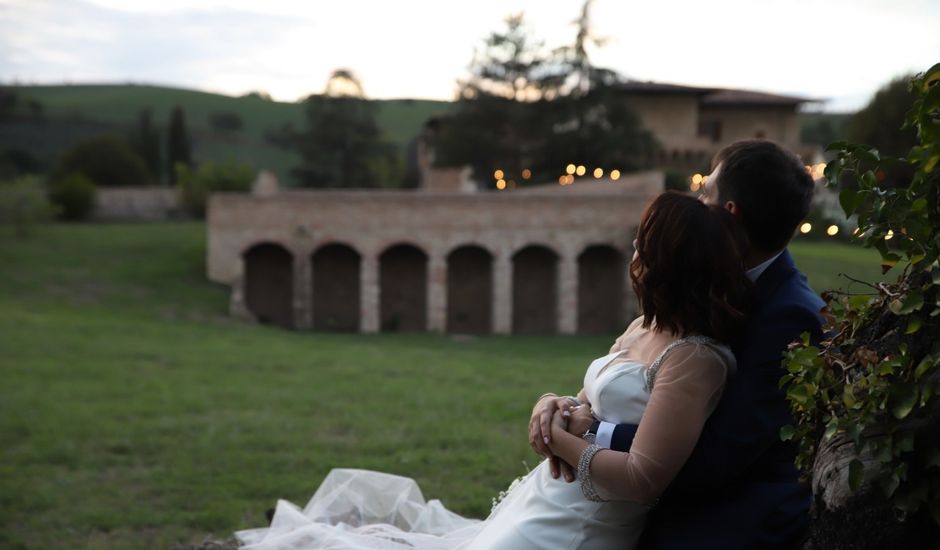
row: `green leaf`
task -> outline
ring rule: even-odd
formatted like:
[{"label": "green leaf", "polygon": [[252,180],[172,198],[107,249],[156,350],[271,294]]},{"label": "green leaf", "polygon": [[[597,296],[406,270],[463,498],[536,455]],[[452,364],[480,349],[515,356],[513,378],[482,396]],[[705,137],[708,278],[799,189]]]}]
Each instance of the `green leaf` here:
[{"label": "green leaf", "polygon": [[832,418],[827,424],[823,437],[827,440],[831,439],[838,431],[838,421],[836,418]]},{"label": "green leaf", "polygon": [[914,374],[914,380],[917,381],[933,367],[936,365],[936,359],[933,355],[928,355],[923,358],[915,369]]},{"label": "green leaf", "polygon": [[852,491],[858,490],[862,483],[864,471],[864,464],[857,458],[851,461],[849,465],[849,473],[848,477],[849,485]]},{"label": "green leaf", "polygon": [[839,195],[839,200],[845,214],[848,217],[852,216],[862,204],[865,198],[860,193],[850,190],[843,190]]},{"label": "green leaf", "polygon": [[900,420],[907,417],[917,403],[919,395],[918,390],[915,386],[906,386],[901,386],[892,393],[896,393],[896,400],[891,411],[895,418]]},{"label": "green leaf", "polygon": [[795,430],[794,426],[790,425],[786,425],[781,428],[779,433],[781,441],[788,441],[792,439],[795,434]]},{"label": "green leaf", "polygon": [[847,409],[854,409],[858,404],[854,394],[853,386],[849,385],[845,385],[843,392],[843,403]]},{"label": "green leaf", "polygon": [[908,292],[908,294],[901,299],[894,299],[889,305],[889,309],[894,313],[898,315],[905,315],[921,309],[924,303],[922,291],[914,289]]},{"label": "green leaf", "polygon": [[910,319],[908,323],[907,330],[906,328],[905,334],[913,334],[919,331],[923,324],[921,319],[916,317]]},{"label": "green leaf", "polygon": [[917,199],[912,203],[911,210],[912,213],[917,213],[922,211],[926,208],[927,204],[927,200],[922,197]]}]

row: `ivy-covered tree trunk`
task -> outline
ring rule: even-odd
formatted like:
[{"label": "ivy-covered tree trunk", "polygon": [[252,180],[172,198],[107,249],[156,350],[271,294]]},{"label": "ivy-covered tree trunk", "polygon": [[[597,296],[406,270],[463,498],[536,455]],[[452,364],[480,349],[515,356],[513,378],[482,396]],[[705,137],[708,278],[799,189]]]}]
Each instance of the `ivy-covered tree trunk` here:
[{"label": "ivy-covered tree trunk", "polygon": [[[827,340],[815,347],[805,340],[787,352],[787,374],[782,381],[795,416],[795,425],[783,428],[780,436],[797,440],[801,449],[797,462],[812,483],[814,497],[811,526],[804,549],[940,548],[940,192],[940,63],[910,81],[915,101],[906,125],[917,130],[919,142],[904,158],[885,157],[872,147],[841,142],[830,145],[837,157],[825,169],[830,185],[844,186],[839,198],[847,216],[858,216],[858,240],[881,252],[883,268],[901,271],[895,283],[870,284],[867,292],[828,296],[831,319]],[[897,170],[914,171],[908,187],[881,186]]]},{"label": "ivy-covered tree trunk", "polygon": [[[930,503],[913,512],[899,510],[895,501],[885,495],[899,480],[892,476],[885,477],[887,448],[876,451],[889,434],[911,434],[910,444],[904,442],[907,436],[897,437],[899,458],[903,456],[914,487],[909,501],[926,500],[930,482],[926,469],[940,467],[940,453],[927,453],[920,459],[912,460],[915,449],[935,448],[940,434],[940,399],[929,399],[916,418],[907,418],[896,422],[868,427],[860,435],[862,451],[856,452],[855,441],[850,433],[840,433],[828,439],[820,438],[811,472],[814,499],[811,526],[803,550],[854,550],[894,548],[917,549],[940,549],[940,525],[931,516]],[[926,325],[914,335],[906,335],[908,320],[895,314],[885,306],[857,337],[859,347],[842,350],[851,357],[873,352],[880,357],[888,356],[901,345],[903,339],[912,340],[911,352],[913,364],[921,364],[935,343],[940,341],[940,323]],[[940,385],[940,370],[934,369],[917,381],[916,390],[920,395],[933,394]],[[915,503],[901,502],[909,508]],[[937,293],[929,297],[934,302]]]}]

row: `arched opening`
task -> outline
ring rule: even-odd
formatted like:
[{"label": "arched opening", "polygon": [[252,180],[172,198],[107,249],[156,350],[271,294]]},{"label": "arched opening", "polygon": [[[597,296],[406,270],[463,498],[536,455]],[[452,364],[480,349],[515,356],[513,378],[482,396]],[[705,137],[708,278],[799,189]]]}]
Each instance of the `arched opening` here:
[{"label": "arched opening", "polygon": [[388,249],[380,257],[380,325],[382,331],[427,331],[427,255],[419,249],[410,245],[399,245]]},{"label": "arched opening", "polygon": [[513,255],[513,300],[512,329],[514,334],[553,334],[557,332],[557,270],[558,256],[550,249],[540,246],[529,246]]},{"label": "arched opening", "polygon": [[358,332],[360,324],[360,255],[351,247],[340,244],[332,244],[319,248],[311,258],[312,266],[312,318],[314,330]]},{"label": "arched opening", "polygon": [[483,334],[491,332],[492,304],[492,255],[484,249],[476,246],[463,246],[450,253],[447,258],[447,331],[452,333]]},{"label": "arched opening", "polygon": [[623,255],[613,247],[604,245],[589,246],[578,258],[578,332],[592,334],[616,333],[625,329],[624,308],[624,283],[626,275],[626,265]]},{"label": "arched opening", "polygon": [[244,297],[246,306],[261,323],[271,324],[286,328],[293,328],[293,255],[281,245],[266,243],[254,246],[244,253]]}]

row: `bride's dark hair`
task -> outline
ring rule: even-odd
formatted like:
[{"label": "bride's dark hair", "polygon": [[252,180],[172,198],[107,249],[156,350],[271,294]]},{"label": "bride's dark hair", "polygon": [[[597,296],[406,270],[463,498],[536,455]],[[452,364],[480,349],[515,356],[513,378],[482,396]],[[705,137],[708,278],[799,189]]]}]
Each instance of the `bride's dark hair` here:
[{"label": "bride's dark hair", "polygon": [[636,255],[629,265],[632,285],[644,318],[642,325],[649,328],[655,322],[656,329],[671,332],[679,336],[704,335],[728,343],[745,322],[751,282],[746,278],[743,257],[747,243],[743,230],[728,211],[717,206],[708,206],[692,197],[676,192],[667,192],[654,199],[644,211],[637,232]]}]

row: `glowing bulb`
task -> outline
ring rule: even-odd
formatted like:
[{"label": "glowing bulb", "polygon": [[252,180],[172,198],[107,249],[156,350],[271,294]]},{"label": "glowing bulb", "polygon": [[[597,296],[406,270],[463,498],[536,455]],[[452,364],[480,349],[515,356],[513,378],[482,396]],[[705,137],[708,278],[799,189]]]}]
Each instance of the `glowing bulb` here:
[{"label": "glowing bulb", "polygon": [[691,181],[693,185],[698,186],[702,183],[703,179],[702,175],[698,173],[697,173],[692,176],[692,177]]},{"label": "glowing bulb", "polygon": [[604,172],[602,168],[595,168],[593,172],[593,176],[597,179],[601,178],[602,177]]},{"label": "glowing bulb", "polygon": [[496,183],[496,185],[497,189],[502,190],[506,188],[506,181],[503,179],[499,179]]},{"label": "glowing bulb", "polygon": [[575,172],[578,176],[583,176],[586,172],[586,167],[582,165],[578,165]]},{"label": "glowing bulb", "polygon": [[888,230],[884,238],[884,240],[889,240],[893,238],[894,234],[893,230]]},{"label": "glowing bulb", "polygon": [[806,234],[810,232],[812,229],[812,224],[808,222],[804,222],[800,227],[800,231],[802,234]]},{"label": "glowing bulb", "polygon": [[613,180],[617,180],[620,178],[621,174],[620,170],[615,169],[613,170],[612,170],[610,174],[610,178]]},{"label": "glowing bulb", "polygon": [[576,170],[576,166],[573,164],[568,164],[566,167],[566,173],[570,175],[570,174],[574,174]]},{"label": "glowing bulb", "polygon": [[838,226],[833,224],[828,227],[826,231],[827,235],[832,236],[833,236],[837,235],[839,231],[839,227]]},{"label": "glowing bulb", "polygon": [[558,180],[560,185],[566,185],[567,180],[567,176],[565,175],[561,175]]},{"label": "glowing bulb", "polygon": [[522,178],[526,180],[528,180],[531,176],[531,170],[527,168],[522,171]]},{"label": "glowing bulb", "polygon": [[494,173],[494,179],[498,180],[502,180],[504,177],[504,172],[501,170],[497,169]]}]

